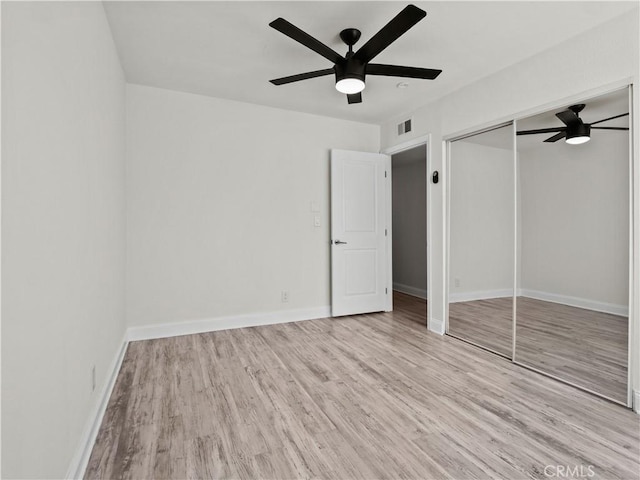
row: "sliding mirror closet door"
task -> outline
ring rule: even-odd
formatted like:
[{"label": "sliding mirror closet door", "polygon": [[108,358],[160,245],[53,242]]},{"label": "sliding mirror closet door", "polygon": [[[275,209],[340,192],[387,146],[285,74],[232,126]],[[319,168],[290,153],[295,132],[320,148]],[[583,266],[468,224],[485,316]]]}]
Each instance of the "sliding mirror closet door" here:
[{"label": "sliding mirror closet door", "polygon": [[449,311],[447,329],[448,334],[511,358],[513,346],[514,227],[514,133],[512,124],[502,126],[449,142]]},{"label": "sliding mirror closet door", "polygon": [[[624,404],[627,400],[629,269],[629,91],[626,89],[522,120],[517,123],[518,175],[518,287],[515,361]],[[567,143],[577,134],[571,130],[580,124],[592,125],[581,144]],[[533,133],[529,130],[564,127],[551,142],[556,132]]]}]

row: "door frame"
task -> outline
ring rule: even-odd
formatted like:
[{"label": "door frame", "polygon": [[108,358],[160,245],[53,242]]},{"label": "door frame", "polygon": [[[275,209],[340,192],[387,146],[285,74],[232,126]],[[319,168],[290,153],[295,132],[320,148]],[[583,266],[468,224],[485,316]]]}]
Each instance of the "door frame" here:
[{"label": "door frame", "polygon": [[[431,245],[432,245],[430,221],[432,217],[429,212],[430,207],[433,203],[431,200],[431,189],[430,174],[432,166],[431,150],[432,140],[432,134],[428,133],[408,140],[402,143],[381,150],[380,153],[386,154],[391,156],[416,147],[424,145],[426,157],[426,231],[427,243],[426,247],[427,269],[427,329],[432,323],[432,309],[428,308],[429,299],[432,298],[432,270],[429,266],[432,264],[431,253]],[[387,299],[387,311],[393,311],[393,281],[392,258],[392,241],[393,237],[392,218],[392,196],[391,167],[387,184],[387,223],[389,227],[389,234],[387,238],[387,284],[390,285],[391,291]]]}]

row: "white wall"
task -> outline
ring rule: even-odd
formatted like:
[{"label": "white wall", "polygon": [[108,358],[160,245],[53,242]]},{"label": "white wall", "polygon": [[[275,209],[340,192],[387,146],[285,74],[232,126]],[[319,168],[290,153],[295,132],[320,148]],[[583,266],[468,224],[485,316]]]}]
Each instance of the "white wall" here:
[{"label": "white wall", "polygon": [[[124,228],[125,90],[124,79],[101,3],[85,2],[57,3],[3,2],[2,7],[2,370],[2,478],[62,478],[67,472],[110,366],[121,345],[124,332]],[[91,366],[96,365],[97,389],[91,392]]]},{"label": "white wall", "polygon": [[394,289],[426,298],[427,281],[426,246],[426,151],[425,146],[418,146],[419,154],[414,154],[417,158],[410,158],[406,161],[402,159],[403,152],[392,156],[392,217],[393,249],[393,279]]},{"label": "white wall", "polygon": [[[387,148],[431,132],[433,150],[432,169],[443,171],[443,138],[522,115],[546,110],[557,102],[572,98],[577,100],[592,89],[630,78],[637,82],[639,78],[639,47],[638,11],[614,19],[550,49],[482,79],[433,103],[390,119],[381,129],[382,147]],[[445,219],[444,215],[445,181],[435,185],[430,184],[428,195],[429,218],[432,241],[431,256],[428,260],[433,281],[430,287],[430,328],[442,331],[445,313],[444,274],[445,245],[444,238]],[[635,352],[632,365],[635,371],[635,388],[640,388],[640,357],[637,353],[640,349],[640,328],[634,324]],[[398,139],[396,124],[408,116],[413,117],[414,131]],[[640,196],[636,191],[634,198],[636,208],[635,219],[640,222]],[[636,147],[634,155],[636,182],[640,168]],[[640,113],[639,95],[634,96],[634,113]],[[635,269],[640,270],[640,254],[634,260]],[[639,146],[636,137],[634,145]]]},{"label": "white wall", "polygon": [[[450,276],[449,293],[451,301],[466,301],[478,298],[488,298],[513,295],[514,244],[514,204],[514,172],[513,151],[482,145],[464,139],[451,143],[450,188]],[[507,137],[511,135],[512,130],[509,126],[504,133]]]},{"label": "white wall", "polygon": [[573,146],[558,142],[551,145],[540,142],[540,147],[521,151],[519,157],[522,240],[522,289],[572,297],[624,307],[628,303],[629,263],[628,247],[629,243],[629,145],[627,132],[613,131],[594,131],[591,141],[583,145]]},{"label": "white wall", "polygon": [[[256,313],[311,309],[330,306],[329,207],[329,149],[336,148],[377,152],[379,148],[379,127],[265,107],[130,84],[127,88],[127,319],[131,327]],[[320,208],[321,226],[315,228],[311,202],[316,202]],[[282,290],[289,291],[289,303],[281,303]]]}]

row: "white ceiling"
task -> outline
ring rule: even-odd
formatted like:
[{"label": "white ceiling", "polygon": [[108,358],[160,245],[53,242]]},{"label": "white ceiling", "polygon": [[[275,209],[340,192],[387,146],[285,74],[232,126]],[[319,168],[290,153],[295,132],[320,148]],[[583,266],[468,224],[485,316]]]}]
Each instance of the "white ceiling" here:
[{"label": "white ceiling", "polygon": [[318,2],[170,1],[114,2],[104,1],[105,9],[128,82],[377,124],[429,102],[637,7],[636,2],[560,2],[556,1],[510,2],[415,2],[428,16],[376,57],[374,62],[442,69],[443,73],[434,81],[406,79],[410,87],[403,89],[395,88],[401,78],[368,76],[362,104],[348,105],[345,97],[335,90],[333,77],[328,76],[281,86],[270,85],[269,79],[331,67],[329,61],[268,26],[276,17],[283,17],[342,54],[347,50],[338,35],[343,28],[354,27],[362,31],[361,45],[398,13],[408,2],[350,2],[334,1]]}]

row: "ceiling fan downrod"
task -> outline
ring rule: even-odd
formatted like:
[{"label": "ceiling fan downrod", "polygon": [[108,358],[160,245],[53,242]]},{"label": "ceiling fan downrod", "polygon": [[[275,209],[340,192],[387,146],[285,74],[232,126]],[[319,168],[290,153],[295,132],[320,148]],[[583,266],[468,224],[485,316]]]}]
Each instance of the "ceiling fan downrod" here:
[{"label": "ceiling fan downrod", "polygon": [[348,58],[353,55],[353,45],[360,39],[361,33],[359,29],[353,28],[348,28],[341,31],[339,35],[342,40],[348,47],[348,52],[345,58]]}]

